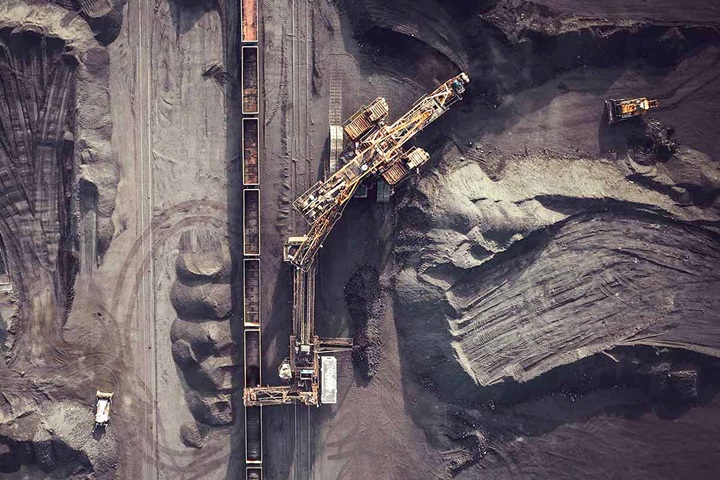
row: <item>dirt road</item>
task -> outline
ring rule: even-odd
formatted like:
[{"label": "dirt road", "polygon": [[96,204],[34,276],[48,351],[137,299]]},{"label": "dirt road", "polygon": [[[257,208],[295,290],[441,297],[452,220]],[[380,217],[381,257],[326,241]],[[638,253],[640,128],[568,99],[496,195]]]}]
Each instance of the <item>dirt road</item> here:
[{"label": "dirt road", "polygon": [[[151,58],[152,49],[151,40],[153,21],[153,13],[148,2],[129,2],[128,19],[136,17],[135,30],[129,34],[136,44],[134,105],[136,115],[134,124],[136,152],[136,180],[139,209],[138,229],[141,235],[140,255],[143,259],[152,254],[153,231],[150,227],[153,215],[153,151],[151,120],[152,91]],[[155,400],[158,396],[156,375],[157,365],[155,352],[158,346],[155,341],[155,291],[154,262],[149,262],[143,267],[142,278],[138,294],[136,316],[137,331],[141,332],[139,340],[139,350],[138,354],[140,376]],[[149,430],[143,437],[144,443],[141,450],[147,454],[143,458],[141,469],[141,477],[153,480],[158,478],[157,463],[148,460],[157,458],[157,420],[155,401],[144,405],[144,417],[149,420],[146,425]]]},{"label": "dirt road", "polygon": [[[206,442],[214,447],[198,453],[181,442],[180,427],[185,422],[194,421],[184,397],[188,387],[178,375],[171,351],[170,329],[176,314],[170,303],[170,288],[174,280],[178,238],[185,231],[211,227],[225,237],[228,230],[227,189],[228,162],[237,157],[235,142],[226,138],[225,88],[202,75],[209,64],[223,63],[225,43],[222,22],[218,12],[186,7],[170,2],[127,2],[127,20],[113,51],[116,68],[113,78],[115,91],[126,93],[115,97],[116,125],[132,125],[130,129],[121,129],[115,143],[123,161],[130,165],[118,215],[129,226],[115,239],[107,263],[121,262],[118,298],[113,300],[121,316],[128,320],[126,350],[135,373],[125,381],[127,390],[120,393],[120,404],[127,415],[138,415],[137,407],[149,422],[126,427],[130,430],[125,444],[129,455],[133,453],[141,460],[127,462],[129,475],[139,478],[191,478],[212,469],[219,475],[229,469],[231,441],[229,426],[212,431]],[[128,392],[134,392],[140,403],[125,401]]]}]

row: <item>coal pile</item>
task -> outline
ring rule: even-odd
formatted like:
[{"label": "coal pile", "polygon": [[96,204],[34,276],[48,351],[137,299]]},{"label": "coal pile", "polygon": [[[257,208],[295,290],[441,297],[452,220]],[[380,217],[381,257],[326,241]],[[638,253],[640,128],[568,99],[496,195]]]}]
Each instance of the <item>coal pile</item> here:
[{"label": "coal pile", "polygon": [[0,426],[0,473],[8,474],[17,472],[24,466],[30,469],[36,468],[53,478],[113,478],[117,467],[117,447],[114,436],[104,431],[93,431],[94,425],[91,410],[69,402],[58,402],[36,411],[29,411]]},{"label": "coal pile", "polygon": [[386,309],[384,303],[378,270],[374,267],[367,265],[358,269],[345,286],[345,302],[355,327],[354,346],[352,356],[354,363],[363,377],[367,380],[371,379],[376,373],[379,367],[382,355],[381,348],[381,340],[378,327],[379,319],[384,313]]},{"label": "coal pile", "polygon": [[262,438],[261,411],[261,407],[253,407],[246,409],[246,425],[247,437],[249,441],[247,448],[247,453],[250,460],[261,460],[261,448],[260,439]]},{"label": "coal pile", "polygon": [[664,126],[657,120],[650,119],[644,122],[644,130],[642,136],[636,137],[630,139],[629,152],[634,161],[642,165],[650,165],[659,162],[667,161],[678,149],[678,144],[673,140],[674,128]]}]

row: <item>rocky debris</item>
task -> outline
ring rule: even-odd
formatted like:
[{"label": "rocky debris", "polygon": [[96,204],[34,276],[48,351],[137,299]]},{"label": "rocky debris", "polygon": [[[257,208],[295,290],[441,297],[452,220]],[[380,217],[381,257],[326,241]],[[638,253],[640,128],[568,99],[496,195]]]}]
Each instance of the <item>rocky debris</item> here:
[{"label": "rocky debris", "polygon": [[39,429],[33,439],[33,445],[35,460],[35,462],[39,468],[45,472],[51,472],[56,468],[58,460],[57,461],[53,447],[53,442],[49,432],[45,430]]},{"label": "rocky debris", "polygon": [[185,422],[181,427],[180,432],[181,440],[186,446],[199,449],[202,448],[203,444],[208,433],[208,428],[205,426],[196,422]]},{"label": "rocky debris", "polygon": [[367,265],[359,268],[346,284],[344,291],[346,304],[351,317],[356,322],[361,326],[365,325],[370,314],[373,301],[378,297],[380,290],[379,274],[376,268],[370,265]]},{"label": "rocky debris", "polygon": [[484,438],[480,433],[470,434],[453,440],[459,445],[456,449],[442,453],[443,460],[445,461],[449,471],[452,475],[456,475],[462,471],[475,464],[483,457],[485,447]]},{"label": "rocky debris", "polygon": [[370,380],[377,372],[379,368],[382,356],[382,350],[376,330],[362,335],[356,335],[355,342],[352,352],[352,360],[365,380]]},{"label": "rocky debris", "polygon": [[490,445],[487,432],[481,429],[480,422],[474,418],[472,413],[468,413],[461,409],[454,409],[447,413],[447,424],[440,428],[438,433],[441,445],[450,447],[446,450],[441,451],[441,457],[451,475],[456,476],[473,465],[477,464],[490,450]]},{"label": "rocky debris", "polygon": [[233,309],[230,281],[231,267],[231,256],[226,240],[213,231],[205,230],[192,230],[183,233],[179,241],[176,265],[177,279],[171,288],[171,301],[179,317],[172,324],[170,335],[173,359],[181,370],[189,389],[186,393],[186,400],[199,429],[196,433],[187,423],[180,432],[183,443],[199,449],[203,441],[197,436],[204,431],[204,425],[218,426],[233,423],[233,415],[230,395],[236,387],[241,370],[232,336],[229,318]]},{"label": "rocky debris", "polygon": [[671,156],[677,152],[679,146],[672,139],[674,132],[674,128],[663,126],[659,121],[650,119],[644,122],[644,131],[642,136],[630,139],[629,154],[636,163],[643,165],[649,165],[669,160]]},{"label": "rocky debris", "polygon": [[0,425],[0,473],[12,473],[18,471],[22,465],[35,465],[41,470],[59,478],[114,478],[117,461],[117,446],[113,435],[106,431],[100,436],[94,435],[93,411],[72,402],[63,401],[44,405],[40,411],[28,411]]},{"label": "rocky debris", "polygon": [[479,460],[475,458],[475,453],[462,446],[460,446],[449,450],[441,452],[441,456],[446,465],[449,472],[453,475],[457,474],[468,467],[474,464]]},{"label": "rocky debris", "polygon": [[512,0],[504,0],[496,3],[492,9],[482,14],[482,18],[490,23],[500,26],[509,39],[517,42],[525,38],[528,33],[540,31],[549,35],[558,35],[578,27],[569,16],[563,18],[553,13],[550,8],[532,2]]},{"label": "rocky debris", "polygon": [[[664,28],[644,22],[628,20],[622,21],[559,13],[548,7],[531,1],[521,0],[500,0],[494,4],[492,8],[480,15],[482,19],[502,30],[508,39],[515,43],[540,40],[563,43],[567,40],[575,40],[574,50],[581,54],[579,60],[588,55],[609,59],[614,56],[616,62],[625,59],[627,55],[633,55],[635,50],[639,50],[651,57],[654,63],[665,66],[677,63],[691,46],[683,30],[693,31],[693,27],[673,26]],[[588,47],[593,40],[599,43],[594,50]],[[576,60],[570,55],[565,55],[569,61]],[[617,42],[622,37],[625,42]],[[639,37],[645,41],[638,42]]]},{"label": "rocky debris", "polygon": [[193,390],[188,390],[184,396],[191,412],[198,422],[212,426],[227,425],[232,424],[234,419],[231,401],[231,396],[228,394],[204,395],[204,396]]},{"label": "rocky debris", "polygon": [[682,404],[694,404],[699,400],[700,380],[700,373],[698,368],[694,366],[690,366],[685,368],[680,368],[672,370],[668,373],[666,395],[669,401]]}]

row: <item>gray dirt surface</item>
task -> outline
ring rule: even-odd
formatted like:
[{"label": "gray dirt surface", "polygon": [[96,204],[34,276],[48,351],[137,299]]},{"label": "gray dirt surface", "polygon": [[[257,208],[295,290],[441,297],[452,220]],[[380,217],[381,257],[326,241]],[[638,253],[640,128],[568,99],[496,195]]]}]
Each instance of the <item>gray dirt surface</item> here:
[{"label": "gray dirt surface", "polygon": [[[715,269],[720,251],[717,237],[703,230],[665,222],[659,217],[636,218],[612,215],[597,215],[590,218],[577,217],[551,232],[530,253],[520,254],[510,251],[487,268],[468,269],[444,294],[448,306],[438,309],[437,295],[417,297],[413,292],[421,291],[405,271],[398,280],[398,293],[405,302],[401,307],[432,322],[433,310],[449,313],[439,323],[448,325],[455,356],[476,384],[487,385],[512,379],[523,383],[561,364],[569,363],[619,345],[643,344],[688,349],[720,356],[714,326],[719,320],[712,312],[717,311],[713,294],[719,282]],[[442,385],[445,372],[441,369],[434,372],[437,382]],[[453,275],[453,268],[445,268],[446,278]]]},{"label": "gray dirt surface", "polygon": [[[42,190],[52,196],[54,177],[72,184],[57,211],[38,209],[48,227],[56,217],[72,226],[61,236],[59,261],[71,264],[54,270],[52,259],[33,272],[44,280],[36,283],[14,265],[31,265],[10,249],[11,276],[23,310],[13,331],[17,333],[11,366],[2,365],[3,423],[21,415],[44,410],[46,405],[60,405],[74,424],[91,427],[95,390],[115,391],[111,424],[104,439],[118,439],[115,448],[88,442],[81,447],[92,466],[82,477],[103,473],[101,478],[176,478],[202,471],[220,477],[242,468],[231,448],[229,425],[215,430],[205,440],[202,453],[183,445],[179,427],[192,419],[182,374],[173,361],[170,337],[171,324],[177,317],[170,300],[180,233],[202,226],[225,240],[230,227],[227,195],[232,161],[237,158],[237,126],[225,124],[233,114],[233,85],[224,86],[201,75],[208,64],[221,63],[227,72],[235,72],[233,49],[235,5],[215,2],[206,8],[162,2],[113,1],[110,12],[106,0],[44,2],[13,0],[0,4],[0,27],[18,37],[26,30],[42,34],[64,47],[63,57],[75,71],[75,80],[52,94],[65,98],[73,115],[51,129],[62,128],[62,144],[70,153],[67,168],[52,172]],[[211,260],[188,259],[181,269],[188,277],[209,277],[225,284],[201,312],[225,319],[232,310],[228,241]],[[228,394],[206,401],[208,420],[226,425],[233,422]],[[202,369],[207,380],[226,390],[236,390],[225,375],[215,375],[226,367],[209,363]],[[41,475],[31,452],[16,475]],[[60,461],[52,474],[62,478],[73,478]],[[86,409],[88,417],[70,416],[72,405]],[[2,228],[2,249],[11,245],[12,236]],[[31,229],[33,224],[16,216],[3,214],[3,221],[22,221]],[[51,468],[51,456],[40,455],[44,469]],[[220,343],[230,343],[220,335],[212,338]],[[68,453],[59,445],[61,457]]]},{"label": "gray dirt surface", "polygon": [[[719,434],[720,347],[717,332],[720,159],[720,5],[708,0],[535,0],[464,1],[416,0],[260,1],[262,383],[278,385],[277,367],[288,352],[292,296],[290,272],[281,259],[283,241],[308,227],[290,204],[321,177],[328,163],[329,118],[345,118],[377,96],[386,96],[394,120],[420,96],[463,69],[473,80],[464,100],[413,140],[434,158],[383,206],[370,199],[353,199],[321,251],[317,284],[317,334],[329,337],[355,335],[365,352],[359,369],[349,355],[339,354],[338,404],[315,409],[297,407],[263,409],[263,473],[268,479],[606,478],[715,479],[719,460],[714,440]],[[133,478],[144,479],[241,478],[244,473],[245,424],[240,395],[242,213],[239,145],[238,2],[167,0],[5,0],[0,5],[0,273],[3,356],[0,366],[0,474],[5,478]],[[602,109],[605,98],[657,97],[661,106],[646,117],[609,126]],[[115,392],[111,424],[103,431],[93,430],[92,413],[96,389]],[[370,271],[374,282],[356,281]]]}]

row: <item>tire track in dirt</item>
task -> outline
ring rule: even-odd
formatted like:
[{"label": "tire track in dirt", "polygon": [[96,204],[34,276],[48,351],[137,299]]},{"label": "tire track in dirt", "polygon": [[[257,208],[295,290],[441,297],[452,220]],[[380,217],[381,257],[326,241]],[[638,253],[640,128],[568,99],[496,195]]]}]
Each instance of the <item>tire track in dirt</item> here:
[{"label": "tire track in dirt", "polygon": [[111,311],[117,311],[122,298],[125,282],[128,277],[128,271],[132,268],[132,264],[137,258],[143,242],[151,235],[151,231],[158,235],[163,230],[175,224],[170,222],[179,222],[173,217],[177,214],[196,216],[212,214],[221,215],[227,215],[227,207],[224,203],[209,201],[209,200],[201,202],[195,200],[191,200],[174,205],[161,212],[156,214],[150,226],[145,229],[137,238],[130,249],[126,259],[120,270],[116,284],[113,291],[113,301]]},{"label": "tire track in dirt", "polygon": [[[144,274],[160,249],[184,230],[202,226],[209,226],[223,231],[227,226],[227,206],[221,202],[203,201],[187,201],[175,205],[157,214],[149,226],[136,239],[120,269],[120,274],[113,289],[112,300],[110,310],[121,317],[120,323],[114,322],[116,330],[122,324],[125,330],[117,336],[120,352],[127,351],[132,341],[132,333],[130,326],[136,313],[134,306],[139,300],[136,293],[140,290]],[[148,452],[138,447],[138,442],[134,437],[122,442],[126,448],[132,450],[134,456],[139,455],[147,462],[155,467],[161,467],[163,471],[181,473],[206,472],[209,467],[215,468],[227,459],[228,454],[216,460],[209,460],[215,452],[209,451],[198,456],[187,466],[179,466],[169,462],[174,458],[187,458],[187,452],[166,448],[158,441],[155,445],[156,452]],[[132,370],[131,365],[125,365],[123,374],[125,378],[117,383],[126,385],[126,390],[141,393],[134,399],[133,410],[140,408],[153,410],[157,419],[157,427],[151,431],[145,431],[145,435],[150,435],[144,442],[154,442],[162,429],[158,408],[152,388]],[[129,432],[137,431],[135,424],[130,419],[124,424]],[[142,244],[152,237],[152,242],[149,249],[144,249]],[[109,361],[116,360],[108,356]]]}]

